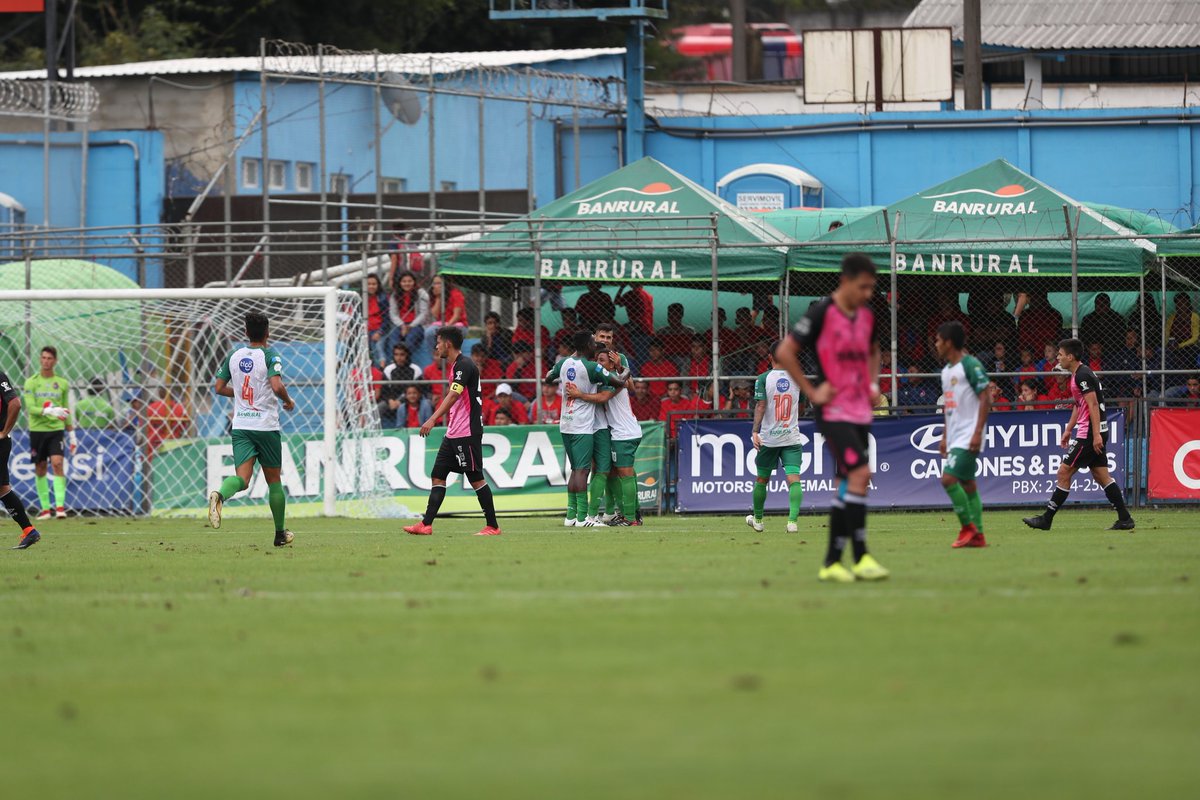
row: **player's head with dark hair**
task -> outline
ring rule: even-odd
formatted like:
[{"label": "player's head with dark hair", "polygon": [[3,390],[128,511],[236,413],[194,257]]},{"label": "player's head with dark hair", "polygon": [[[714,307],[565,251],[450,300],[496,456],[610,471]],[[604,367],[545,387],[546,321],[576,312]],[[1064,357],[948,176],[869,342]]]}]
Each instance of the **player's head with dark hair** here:
[{"label": "player's head with dark hair", "polygon": [[604,322],[596,325],[594,331],[595,334],[615,334],[615,327],[612,323]]},{"label": "player's head with dark hair", "polygon": [[1058,347],[1058,359],[1060,366],[1073,372],[1071,361],[1075,364],[1082,362],[1085,352],[1083,343],[1079,339],[1071,338],[1060,340]]},{"label": "player's head with dark hair", "polygon": [[771,343],[769,353],[772,364],[779,367],[782,363],[779,356],[778,350],[783,340],[775,340]]},{"label": "player's head with dark hair", "polygon": [[252,312],[245,315],[245,329],[247,337],[250,342],[262,342],[266,341],[269,331],[269,319],[262,313]]},{"label": "player's head with dark hair", "polygon": [[948,345],[954,349],[960,351],[965,347],[966,337],[964,326],[958,320],[950,320],[940,324],[937,329],[935,342],[939,355],[944,359],[947,354],[943,352],[943,345]]},{"label": "player's head with dark hair", "polygon": [[840,284],[837,291],[843,303],[852,309],[856,309],[870,302],[874,292],[877,273],[875,265],[865,253],[853,252],[845,255],[841,262]]},{"label": "player's head with dark hair", "polygon": [[575,352],[590,357],[594,352],[594,341],[591,333],[586,331],[579,331],[574,334],[572,338],[572,345]]},{"label": "player's head with dark hair", "polygon": [[48,354],[57,359],[57,349],[52,346],[44,346],[40,352],[43,353]]},{"label": "player's head with dark hair", "polygon": [[450,345],[455,351],[460,351],[463,343],[463,334],[461,328],[457,326],[443,326],[438,329],[436,336],[437,340]]}]

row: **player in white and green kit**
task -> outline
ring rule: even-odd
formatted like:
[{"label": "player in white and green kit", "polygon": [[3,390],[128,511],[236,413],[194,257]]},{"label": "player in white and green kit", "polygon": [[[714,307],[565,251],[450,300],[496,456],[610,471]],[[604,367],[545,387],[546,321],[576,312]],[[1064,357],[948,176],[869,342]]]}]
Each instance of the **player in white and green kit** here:
[{"label": "player in white and green kit", "polygon": [[594,361],[596,344],[589,332],[578,332],[573,339],[574,353],[556,363],[546,376],[547,383],[563,382],[563,405],[559,425],[571,472],[568,482],[568,510],[564,525],[569,526],[593,527],[597,523],[588,521],[588,475],[592,467],[594,451],[595,404],[569,397],[569,390],[574,385],[582,394],[594,394],[602,384],[624,388],[624,381]]},{"label": "player in white and green kit", "polygon": [[209,494],[209,523],[215,529],[220,527],[223,502],[249,486],[257,460],[268,484],[268,496],[275,527],[274,545],[278,547],[290,544],[294,537],[285,524],[286,494],[281,483],[282,449],[279,409],[291,411],[294,405],[282,380],[283,365],[280,355],[268,346],[269,322],[265,315],[250,312],[245,318],[246,334],[250,345],[237,348],[218,368],[215,387],[216,394],[234,399],[232,427],[233,454],[236,473],[223,481],[219,489]]},{"label": "player in white and green kit", "polygon": [[941,482],[950,498],[962,528],[952,547],[986,547],[983,531],[982,506],[976,482],[977,458],[983,447],[983,434],[991,404],[988,376],[978,359],[963,352],[965,344],[965,330],[959,321],[948,321],[939,326],[935,339],[935,346],[939,356],[946,361],[942,374],[945,423],[940,449],[944,461]]},{"label": "player in white and green kit", "polygon": [[752,439],[757,452],[756,461],[757,476],[753,491],[753,514],[746,516],[746,523],[756,531],[763,531],[763,516],[769,481],[778,466],[782,464],[788,485],[789,505],[787,533],[798,532],[798,518],[803,496],[803,489],[800,474],[803,456],[798,423],[800,403],[800,390],[787,371],[779,365],[773,346],[771,356],[772,369],[757,377],[754,396],[756,403]]}]

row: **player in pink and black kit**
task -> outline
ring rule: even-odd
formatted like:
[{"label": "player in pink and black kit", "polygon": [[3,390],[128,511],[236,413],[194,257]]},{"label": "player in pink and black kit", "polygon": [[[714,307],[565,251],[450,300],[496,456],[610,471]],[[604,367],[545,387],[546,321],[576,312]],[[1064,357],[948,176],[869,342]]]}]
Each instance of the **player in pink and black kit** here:
[{"label": "player in pink and black kit", "polygon": [[[869,430],[879,392],[877,381],[881,353],[869,304],[875,289],[876,270],[868,255],[850,252],[842,260],[839,287],[828,297],[814,304],[778,348],[778,361],[784,365],[816,409],[817,426],[834,456],[841,483],[831,508],[828,549],[819,580],[847,583],[857,580],[882,580],[890,574],[866,550],[866,496],[870,479],[869,450]],[[802,348],[814,349],[818,366],[815,384],[804,373],[798,357]],[[848,571],[841,562],[847,541],[851,543],[855,565]]]},{"label": "player in pink and black kit", "polygon": [[[1071,417],[1062,435],[1060,445],[1069,451],[1058,469],[1056,486],[1043,514],[1022,519],[1030,528],[1050,531],[1053,518],[1066,501],[1073,476],[1079,469],[1089,469],[1095,481],[1104,489],[1106,497],[1118,512],[1118,519],[1109,530],[1132,530],[1136,525],[1126,506],[1122,489],[1110,475],[1106,450],[1108,426],[1102,387],[1094,372],[1083,362],[1084,346],[1079,339],[1064,339],[1059,344],[1057,356],[1059,367],[1071,373],[1070,388],[1073,404]],[[1072,427],[1076,430],[1072,441]]]},{"label": "player in pink and black kit", "polygon": [[447,359],[449,384],[441,402],[419,431],[420,436],[427,437],[436,423],[448,413],[447,432],[437,455],[431,475],[432,484],[426,512],[421,522],[404,528],[407,533],[418,535],[432,535],[432,524],[445,497],[447,476],[451,473],[465,474],[474,489],[486,519],[486,526],[475,535],[492,536],[501,534],[495,512],[493,496],[482,471],[482,439],[483,427],[479,372],[473,360],[461,351],[463,340],[462,328],[446,325],[437,331],[433,357]]}]

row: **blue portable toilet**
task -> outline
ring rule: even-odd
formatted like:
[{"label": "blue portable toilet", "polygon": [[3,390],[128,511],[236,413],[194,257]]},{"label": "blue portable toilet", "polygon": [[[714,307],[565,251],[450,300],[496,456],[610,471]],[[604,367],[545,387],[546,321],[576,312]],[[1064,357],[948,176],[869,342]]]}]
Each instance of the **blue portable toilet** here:
[{"label": "blue portable toilet", "polygon": [[721,198],[743,210],[764,211],[799,207],[824,208],[823,183],[808,173],[793,166],[769,163],[757,163],[735,169],[722,177],[717,183],[717,193]]}]

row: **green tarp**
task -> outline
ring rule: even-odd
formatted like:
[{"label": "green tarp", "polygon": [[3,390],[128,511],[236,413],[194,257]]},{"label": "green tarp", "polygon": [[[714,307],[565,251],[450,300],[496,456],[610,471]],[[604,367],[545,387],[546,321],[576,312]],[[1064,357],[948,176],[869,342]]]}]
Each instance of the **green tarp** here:
[{"label": "green tarp", "polygon": [[1197,238],[1183,239],[1157,240],[1159,254],[1167,257],[1180,256],[1200,257],[1200,223],[1177,233],[1194,235]]},{"label": "green tarp", "polygon": [[828,232],[830,225],[835,222],[844,225],[882,210],[883,206],[814,209],[785,209],[760,213],[759,216],[780,232],[795,241],[810,241],[819,237]]},{"label": "green tarp", "polygon": [[[871,254],[882,268],[889,263],[888,227],[893,227],[899,241],[916,242],[898,245],[895,266],[898,274],[940,274],[1030,276],[1065,276],[1071,274],[1071,252],[1064,204],[1081,237],[1134,232],[1060,193],[1001,159],[990,163],[890,205],[883,211],[865,216],[814,240],[813,247],[794,247],[789,256],[789,268],[799,271],[835,271],[847,249],[860,250]],[[1082,276],[1134,276],[1142,274],[1154,256],[1155,246],[1146,239],[1078,242],[1078,274]],[[1062,237],[1056,241],[1028,241],[1038,237]],[[941,241],[946,239],[989,240],[957,243]]]},{"label": "green tarp", "polygon": [[738,209],[649,156],[558,199],[522,219],[507,224],[452,253],[439,258],[440,269],[467,284],[493,279],[531,282],[535,269],[534,238],[541,244],[536,266],[543,280],[569,282],[708,283],[711,279],[711,217],[715,214],[719,245],[719,276],[722,281],[777,281],[784,274],[788,238],[763,220]]}]

